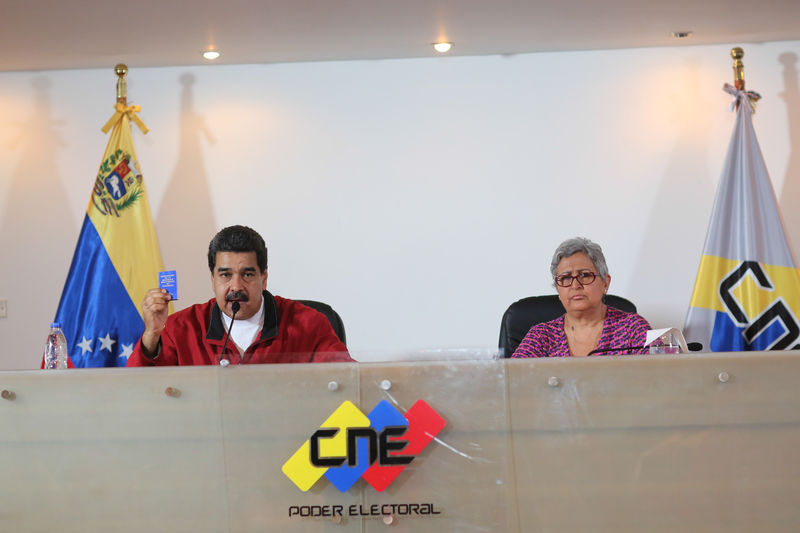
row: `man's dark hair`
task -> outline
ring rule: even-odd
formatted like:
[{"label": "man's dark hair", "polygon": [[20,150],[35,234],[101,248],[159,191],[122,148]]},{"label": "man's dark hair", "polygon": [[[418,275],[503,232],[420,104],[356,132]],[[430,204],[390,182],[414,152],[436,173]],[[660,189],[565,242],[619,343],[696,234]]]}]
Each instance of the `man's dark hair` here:
[{"label": "man's dark hair", "polygon": [[254,252],[256,255],[257,264],[261,272],[267,269],[267,250],[264,239],[253,229],[245,226],[237,225],[224,228],[216,234],[209,244],[208,255],[208,265],[213,275],[216,262],[216,256],[218,252]]}]

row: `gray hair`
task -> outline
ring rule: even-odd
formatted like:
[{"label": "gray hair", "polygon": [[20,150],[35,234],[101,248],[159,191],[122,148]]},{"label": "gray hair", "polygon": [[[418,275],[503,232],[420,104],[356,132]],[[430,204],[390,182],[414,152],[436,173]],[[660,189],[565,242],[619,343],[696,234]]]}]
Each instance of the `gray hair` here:
[{"label": "gray hair", "polygon": [[553,277],[557,275],[557,269],[558,265],[562,259],[573,255],[582,252],[586,254],[592,262],[599,275],[604,279],[608,274],[608,269],[604,255],[600,246],[588,239],[581,237],[575,237],[564,241],[559,245],[555,252],[551,261],[550,270]]}]

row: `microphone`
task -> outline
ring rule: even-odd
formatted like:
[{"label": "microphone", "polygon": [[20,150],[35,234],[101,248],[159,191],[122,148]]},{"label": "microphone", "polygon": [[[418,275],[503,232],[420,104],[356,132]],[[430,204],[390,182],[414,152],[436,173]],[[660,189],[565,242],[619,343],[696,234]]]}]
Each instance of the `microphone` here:
[{"label": "microphone", "polygon": [[230,335],[235,318],[236,314],[240,308],[240,304],[237,300],[232,303],[232,313],[231,320],[220,355],[220,366],[224,367],[228,366],[230,362],[225,356],[225,351]]},{"label": "microphone", "polygon": [[686,344],[689,351],[702,351],[703,347],[702,343],[696,342],[690,342]]}]

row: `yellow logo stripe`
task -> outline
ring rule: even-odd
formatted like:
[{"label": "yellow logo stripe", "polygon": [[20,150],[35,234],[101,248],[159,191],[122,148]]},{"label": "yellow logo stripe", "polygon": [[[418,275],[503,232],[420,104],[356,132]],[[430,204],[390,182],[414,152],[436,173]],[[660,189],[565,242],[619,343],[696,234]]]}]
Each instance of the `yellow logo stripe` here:
[{"label": "yellow logo stripe", "polygon": [[[751,275],[747,275],[731,292],[751,319],[759,314],[781,296],[788,306],[796,311],[800,309],[800,270],[789,267],[759,264],[775,288],[769,289],[761,287]],[[727,311],[719,296],[719,288],[721,281],[742,264],[742,260],[732,260],[716,256],[702,255],[697,278],[690,303],[691,307],[705,308],[723,312]]]},{"label": "yellow logo stripe", "polygon": [[[346,429],[350,427],[370,427],[370,420],[351,401],[345,401],[322,423],[321,428],[336,428],[340,430],[333,438],[320,439],[320,455],[324,457],[344,457],[347,452]],[[310,461],[310,440],[306,440],[301,446],[282,466],[283,473],[302,491],[308,491],[326,472],[328,468],[314,466]]]}]

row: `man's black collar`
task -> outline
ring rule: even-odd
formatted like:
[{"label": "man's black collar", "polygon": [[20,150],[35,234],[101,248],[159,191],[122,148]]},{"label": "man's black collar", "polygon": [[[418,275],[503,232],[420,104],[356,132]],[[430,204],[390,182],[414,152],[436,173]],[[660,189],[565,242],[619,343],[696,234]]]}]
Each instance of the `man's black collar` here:
[{"label": "man's black collar", "polygon": [[[264,324],[259,338],[260,342],[277,336],[279,320],[276,301],[272,294],[265,289],[262,294],[263,298],[263,302]],[[218,305],[215,301],[212,307],[209,325],[206,337],[207,340],[223,341],[226,332],[222,318],[222,314]]]}]

